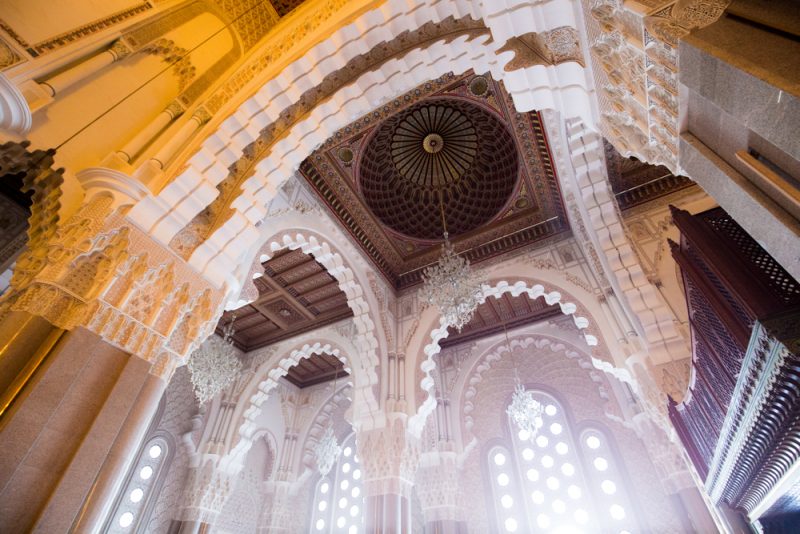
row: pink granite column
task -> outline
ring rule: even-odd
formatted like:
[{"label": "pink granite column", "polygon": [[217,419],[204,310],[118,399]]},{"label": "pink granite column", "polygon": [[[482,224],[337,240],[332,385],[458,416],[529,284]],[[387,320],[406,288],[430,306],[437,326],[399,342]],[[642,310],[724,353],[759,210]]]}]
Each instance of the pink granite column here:
[{"label": "pink granite column", "polygon": [[96,531],[100,529],[113,504],[115,498],[122,486],[126,475],[144,438],[168,383],[161,378],[151,374],[146,379],[126,419],[123,427],[114,442],[97,476],[76,522],[76,531]]},{"label": "pink granite column", "polygon": [[405,495],[394,493],[384,493],[377,495],[366,495],[364,503],[365,509],[365,532],[379,534],[395,534],[411,532],[411,518],[410,499]]},{"label": "pink granite column", "polygon": [[137,407],[137,399],[151,391],[152,385],[148,384],[150,364],[108,344],[94,334],[81,327],[63,334],[2,420],[0,431],[0,512],[4,532],[73,532],[86,502],[97,483],[102,487],[108,482],[103,467],[109,457],[115,458],[114,444],[118,437],[126,435],[126,422],[146,417]]}]

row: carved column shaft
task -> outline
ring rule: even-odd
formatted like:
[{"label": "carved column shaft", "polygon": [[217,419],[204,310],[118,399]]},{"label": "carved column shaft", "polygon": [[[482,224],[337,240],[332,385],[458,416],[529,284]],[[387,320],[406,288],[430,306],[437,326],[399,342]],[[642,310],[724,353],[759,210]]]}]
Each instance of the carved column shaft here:
[{"label": "carved column shaft", "polygon": [[155,154],[151,160],[156,164],[159,169],[163,169],[181,147],[210,117],[203,108],[199,108],[190,118],[187,122],[184,123],[178,131],[173,134],[168,142]]},{"label": "carved column shaft", "polygon": [[176,118],[184,112],[178,103],[174,102],[155,117],[155,119],[142,129],[117,152],[118,156],[127,163],[132,163],[138,153],[155,140],[168,125]]},{"label": "carved column shaft", "polygon": [[110,48],[98,54],[88,58],[69,69],[58,74],[39,84],[47,88],[53,97],[79,82],[97,73],[106,67],[128,56],[131,51],[125,44],[120,41],[116,41]]},{"label": "carved column shaft", "polygon": [[98,510],[107,509],[133,450],[140,444],[142,426],[146,428],[155,410],[160,389],[149,386],[151,366],[147,362],[112,346],[82,327],[64,334],[48,352],[44,364],[37,368],[32,380],[26,385],[24,399],[16,401],[3,417],[0,432],[0,445],[5,459],[0,474],[1,501],[0,514],[5,528],[12,532],[67,532],[73,529],[75,520],[83,513],[96,519]]}]

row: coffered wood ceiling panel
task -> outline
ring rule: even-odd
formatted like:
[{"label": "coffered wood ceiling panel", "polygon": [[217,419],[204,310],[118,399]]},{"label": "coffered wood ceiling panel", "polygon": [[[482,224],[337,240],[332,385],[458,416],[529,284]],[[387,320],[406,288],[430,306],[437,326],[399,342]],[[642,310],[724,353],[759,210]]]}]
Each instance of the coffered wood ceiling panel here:
[{"label": "coffered wood ceiling panel", "polygon": [[218,334],[235,316],[233,341],[243,351],[250,351],[352,316],[352,312],[347,303],[347,297],[339,288],[338,283],[312,255],[303,253],[300,249],[292,250],[284,249],[275,253],[273,257],[262,264],[264,275],[253,280],[260,294],[257,300],[236,310],[224,313],[217,328]]},{"label": "coffered wood ceiling panel", "polygon": [[475,264],[525,245],[567,237],[570,231],[541,118],[538,113],[517,113],[506,90],[489,76],[470,73],[459,76],[447,75],[422,85],[362,117],[337,132],[301,164],[301,173],[395,290],[418,285],[422,269],[439,258],[441,240],[440,192],[450,236],[457,250]]},{"label": "coffered wood ceiling panel", "polygon": [[289,369],[285,378],[291,383],[300,388],[306,387],[333,380],[335,375],[338,380],[348,376],[341,361],[337,358],[328,354],[315,354],[308,358],[301,359],[299,363]]},{"label": "coffered wood ceiling panel", "polygon": [[472,320],[464,327],[460,333],[451,327],[448,331],[448,337],[439,342],[442,348],[459,344],[492,335],[513,328],[560,316],[561,312],[559,305],[547,305],[543,298],[532,299],[526,294],[514,297],[506,293],[499,298],[490,297],[478,307]]}]

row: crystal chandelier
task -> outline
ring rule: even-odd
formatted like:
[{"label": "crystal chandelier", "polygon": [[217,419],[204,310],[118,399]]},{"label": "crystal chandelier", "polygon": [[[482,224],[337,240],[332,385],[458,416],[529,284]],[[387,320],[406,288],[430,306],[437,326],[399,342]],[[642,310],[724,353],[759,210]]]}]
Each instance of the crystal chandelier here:
[{"label": "crystal chandelier", "polygon": [[543,415],[544,409],[541,403],[535,399],[532,391],[526,390],[518,380],[513,394],[511,403],[506,410],[513,423],[530,439],[534,439],[538,431],[543,425]]},{"label": "crystal chandelier", "polygon": [[193,390],[200,404],[204,404],[233,382],[243,366],[236,354],[232,339],[234,331],[233,324],[235,317],[223,329],[224,337],[213,335],[195,350],[188,362]]},{"label": "crystal chandelier", "polygon": [[459,332],[472,318],[478,306],[484,300],[482,282],[471,268],[469,261],[465,257],[457,255],[449,239],[445,219],[441,190],[439,193],[441,213],[444,230],[444,243],[442,247],[442,253],[436,264],[429,266],[423,270],[422,277],[424,284],[422,290],[424,300],[429,304],[436,306],[447,325],[454,327]]},{"label": "crystal chandelier", "polygon": [[315,446],[314,450],[319,471],[322,476],[326,476],[336,462],[342,450],[338,443],[334,433],[332,425],[330,425]]},{"label": "crystal chandelier", "polygon": [[525,439],[533,440],[543,424],[544,407],[540,402],[535,399],[532,391],[528,391],[521,383],[518,373],[518,366],[514,360],[513,351],[509,341],[505,323],[503,324],[507,346],[514,365],[515,389],[512,396],[512,400],[507,409],[507,414],[511,420],[520,430],[520,438],[525,435]]}]

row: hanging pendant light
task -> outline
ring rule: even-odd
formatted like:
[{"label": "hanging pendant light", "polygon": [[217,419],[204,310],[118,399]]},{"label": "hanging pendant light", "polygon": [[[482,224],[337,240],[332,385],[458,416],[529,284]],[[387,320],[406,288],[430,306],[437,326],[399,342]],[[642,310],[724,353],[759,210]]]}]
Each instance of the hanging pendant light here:
[{"label": "hanging pendant light", "polygon": [[241,370],[242,365],[237,356],[232,337],[234,333],[235,314],[230,322],[223,328],[223,338],[213,334],[193,352],[187,364],[191,374],[191,381],[194,393],[201,405],[211,399],[233,382]]},{"label": "hanging pendant light", "polygon": [[457,254],[449,240],[446,224],[441,190],[439,190],[440,209],[444,231],[444,241],[441,255],[437,263],[424,269],[422,273],[423,282],[422,295],[424,300],[437,308],[448,326],[452,326],[459,332],[472,318],[478,306],[484,299],[482,283],[466,258]]},{"label": "hanging pendant light", "polygon": [[539,401],[534,398],[533,392],[526,389],[522,384],[518,373],[518,369],[509,340],[506,328],[504,323],[504,329],[507,346],[514,366],[515,386],[514,392],[512,395],[512,400],[507,409],[507,414],[520,431],[520,437],[525,436],[526,439],[533,440],[536,436],[539,430],[543,425],[544,406]]}]

